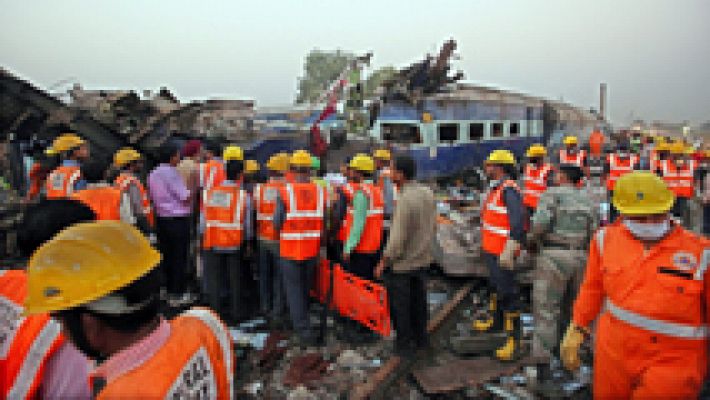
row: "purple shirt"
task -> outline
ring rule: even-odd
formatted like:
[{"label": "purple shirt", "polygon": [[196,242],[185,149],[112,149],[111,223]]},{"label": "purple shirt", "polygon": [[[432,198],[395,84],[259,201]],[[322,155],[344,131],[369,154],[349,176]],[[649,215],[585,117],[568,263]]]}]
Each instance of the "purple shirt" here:
[{"label": "purple shirt", "polygon": [[149,192],[158,217],[182,217],[187,216],[191,213],[190,200],[190,192],[187,188],[183,179],[176,168],[168,164],[161,164],[150,173],[148,180]]},{"label": "purple shirt", "polygon": [[66,399],[87,400],[91,399],[91,393],[89,383],[89,379],[91,363],[73,344],[66,340],[61,345],[55,353],[48,358],[40,388],[40,398],[45,399]]}]

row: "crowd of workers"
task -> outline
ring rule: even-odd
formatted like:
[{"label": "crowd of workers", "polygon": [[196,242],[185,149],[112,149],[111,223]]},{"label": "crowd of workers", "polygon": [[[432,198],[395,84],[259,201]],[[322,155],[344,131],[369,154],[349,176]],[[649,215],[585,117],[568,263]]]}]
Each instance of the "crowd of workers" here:
[{"label": "crowd of workers", "polygon": [[[181,146],[170,142],[159,149],[158,164],[142,183],[143,156],[131,147],[118,150],[110,168],[91,159],[88,143],[76,134],[61,134],[45,152],[60,163],[43,177],[34,167],[20,245],[29,258],[27,270],[0,271],[0,368],[3,398],[180,398],[184,397],[233,398],[234,359],[228,325],[261,314],[274,329],[292,329],[293,344],[303,347],[318,345],[320,339],[309,315],[311,285],[319,260],[328,259],[359,278],[385,282],[396,334],[395,353],[410,360],[428,349],[425,271],[433,262],[432,245],[436,236],[437,209],[432,189],[416,181],[416,161],[405,155],[392,156],[387,149],[352,156],[338,174],[323,175],[319,160],[303,150],[273,154],[263,166],[245,158],[241,148],[189,141]],[[532,304],[535,324],[532,353],[542,379],[559,360],[569,371],[579,368],[579,347],[595,332],[594,395],[598,398],[688,398],[698,394],[706,376],[708,281],[705,274],[710,258],[709,240],[686,230],[689,199],[697,194],[698,170],[707,167],[707,152],[697,161],[683,142],[621,140],[608,155],[603,150],[604,135],[593,133],[587,150],[581,150],[576,136],[567,136],[556,160],[549,160],[545,145],[530,146],[523,167],[509,150],[494,150],[483,163],[489,182],[481,207],[481,244],[492,290],[485,313],[476,316],[472,328],[482,334],[504,331],[506,339],[494,353],[503,362],[520,357],[520,291],[515,270],[524,249],[535,256]],[[605,218],[585,190],[596,178],[606,186],[613,207]],[[374,339],[372,333],[345,317],[339,322],[344,339],[355,343]],[[163,306],[182,311],[173,319],[162,317]]]}]

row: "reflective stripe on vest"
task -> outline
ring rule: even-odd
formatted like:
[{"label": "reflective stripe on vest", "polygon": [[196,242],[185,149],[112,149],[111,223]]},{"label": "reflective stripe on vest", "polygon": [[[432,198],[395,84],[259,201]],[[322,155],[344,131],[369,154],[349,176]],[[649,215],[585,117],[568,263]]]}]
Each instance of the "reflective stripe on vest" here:
[{"label": "reflective stripe on vest", "polygon": [[677,197],[692,197],[693,193],[693,184],[695,165],[694,160],[689,160],[681,170],[670,160],[664,160],[661,165],[663,174],[663,178],[670,190],[674,192]]},{"label": "reflective stripe on vest", "polygon": [[501,255],[509,236],[510,224],[507,208],[502,200],[502,195],[504,190],[509,187],[515,190],[519,190],[514,181],[510,180],[506,180],[497,187],[490,191],[483,205],[481,214],[482,232],[482,247],[485,252],[495,255]]},{"label": "reflective stripe on vest", "polygon": [[[281,190],[286,208],[285,219],[280,231],[280,253],[282,257],[290,260],[303,261],[317,256],[320,248],[321,231],[323,226],[325,195],[325,190],[322,186],[312,183],[295,183],[285,185]],[[314,188],[316,193],[312,193]],[[298,196],[295,195],[298,190]]]},{"label": "reflective stripe on vest", "polygon": [[[384,209],[384,200],[383,195],[379,187],[371,183],[361,183],[360,188],[367,199],[368,207],[366,214],[366,220],[357,245],[353,250],[359,253],[372,253],[377,251],[381,246],[383,231]],[[348,205],[347,213],[344,226],[345,230],[345,241],[349,238],[354,221],[354,208],[352,202],[354,196]]]},{"label": "reflective stripe on vest", "polygon": [[708,267],[710,263],[710,249],[705,249],[702,254],[700,264],[696,270],[694,274],[694,280],[704,280],[704,276],[707,271]]},{"label": "reflective stripe on vest", "polygon": [[524,178],[523,202],[526,206],[534,208],[538,205],[539,197],[547,190],[547,180],[552,168],[548,163],[539,168],[533,167],[532,165],[528,164],[525,169]]},{"label": "reflective stripe on vest", "polygon": [[286,218],[321,218],[324,216],[324,212],[323,208],[324,204],[324,191],[322,187],[316,184],[317,192],[317,210],[308,211],[298,210],[294,191],[292,185],[288,184],[290,185],[286,185],[286,191],[289,197],[290,210],[286,214]]},{"label": "reflective stripe on vest", "polygon": [[137,187],[141,195],[143,210],[144,215],[148,217],[149,219],[153,219],[152,212],[152,207],[145,188],[138,178],[128,173],[121,173],[116,179],[115,183],[121,191],[127,191],[130,185],[133,184]]},{"label": "reflective stripe on vest", "polygon": [[630,155],[628,159],[624,163],[619,159],[616,154],[610,154],[608,158],[609,168],[609,173],[606,184],[608,190],[612,190],[615,186],[616,181],[622,176],[627,173],[632,172],[634,168],[638,161],[636,155]]},{"label": "reflective stripe on vest", "polygon": [[617,319],[641,329],[673,337],[684,339],[705,339],[708,335],[708,329],[707,325],[699,326],[693,326],[652,319],[646,317],[631,311],[622,308],[615,305],[610,299],[606,298],[604,304],[607,311]]},{"label": "reflective stripe on vest", "polygon": [[[243,190],[239,190],[238,195],[237,202],[234,211],[233,217],[231,222],[227,222],[216,220],[212,220],[206,219],[206,227],[211,228],[218,228],[226,230],[240,230],[243,228],[241,218],[242,213],[244,206],[246,195]],[[210,207],[209,203],[207,203],[207,207]]]},{"label": "reflective stripe on vest", "polygon": [[51,199],[58,198],[64,198],[70,196],[74,191],[74,186],[81,176],[81,171],[79,167],[75,166],[60,166],[49,174],[46,181],[46,196]]},{"label": "reflective stripe on vest", "polygon": [[[225,365],[230,378],[231,378],[234,372],[232,352],[231,339],[227,330],[223,323],[219,319],[211,310],[205,308],[195,307],[182,313],[183,316],[195,317],[201,321],[210,329],[217,339],[222,350]],[[228,379],[230,398],[234,398],[232,380]]]},{"label": "reflective stripe on vest", "polygon": [[13,383],[8,392],[7,399],[23,399],[27,397],[38,372],[42,364],[44,359],[54,343],[59,337],[61,330],[60,324],[50,318],[33,342],[22,363],[22,365]]},{"label": "reflective stripe on vest", "polygon": [[560,159],[560,164],[573,164],[579,167],[582,167],[585,154],[586,154],[584,150],[580,150],[573,156],[568,154],[567,149],[560,149],[559,157]]}]

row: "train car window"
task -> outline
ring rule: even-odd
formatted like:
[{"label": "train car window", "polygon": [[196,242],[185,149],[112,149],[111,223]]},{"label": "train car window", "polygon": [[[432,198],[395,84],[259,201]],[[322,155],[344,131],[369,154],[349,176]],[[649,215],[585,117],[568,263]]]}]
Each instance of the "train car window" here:
[{"label": "train car window", "polygon": [[469,125],[469,137],[471,141],[479,141],[483,139],[484,135],[484,124],[482,123],[473,123]]},{"label": "train car window", "polygon": [[493,123],[492,126],[491,136],[494,137],[501,137],[503,136],[504,128],[503,130],[504,126],[503,123]]},{"label": "train car window", "polygon": [[452,143],[458,141],[459,125],[457,124],[441,124],[438,126],[439,138],[439,143]]},{"label": "train car window", "polygon": [[509,132],[510,136],[518,136],[520,133],[520,124],[518,123],[510,123]]},{"label": "train car window", "polygon": [[422,137],[419,131],[419,126],[415,124],[382,124],[381,127],[382,135],[382,139],[388,141],[395,141],[401,143],[408,143],[413,144],[422,143]]}]

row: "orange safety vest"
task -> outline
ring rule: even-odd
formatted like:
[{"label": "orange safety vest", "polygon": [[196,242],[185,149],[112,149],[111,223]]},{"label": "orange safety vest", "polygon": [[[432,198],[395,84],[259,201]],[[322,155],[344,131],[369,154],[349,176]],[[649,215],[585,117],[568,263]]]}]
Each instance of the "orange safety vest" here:
[{"label": "orange safety vest", "polygon": [[[340,188],[345,197],[346,201],[346,212],[345,217],[347,220],[347,205],[351,203],[356,190],[357,190],[357,185],[350,182],[348,182],[340,186]],[[337,240],[344,243],[347,240],[346,221],[342,220],[340,228],[337,234]]]},{"label": "orange safety vest", "polygon": [[609,154],[607,157],[607,161],[609,165],[609,171],[606,183],[607,188],[609,191],[613,191],[617,180],[622,176],[633,171],[638,162],[638,157],[635,155],[630,155],[627,159],[623,160],[615,154]]},{"label": "orange safety vest", "polygon": [[126,192],[131,184],[135,184],[141,195],[142,200],[143,212],[151,225],[155,225],[155,217],[147,191],[144,186],[137,177],[130,173],[126,172],[122,172],[116,179],[114,183],[121,192]]},{"label": "orange safety vest", "polygon": [[106,383],[105,387],[98,393],[97,400],[126,399],[223,399],[228,400],[234,398],[232,383],[234,368],[232,344],[228,331],[216,315],[206,308],[192,308],[170,321],[170,336],[161,348],[146,362]]},{"label": "orange safety vest", "polygon": [[34,315],[23,317],[25,299],[27,295],[27,274],[20,270],[5,270],[0,272],[0,399],[31,399],[38,398],[38,390],[44,375],[47,360],[57,351],[63,342],[60,324],[45,314]]},{"label": "orange safety vest", "polygon": [[97,220],[110,220],[119,221],[121,218],[120,214],[121,198],[121,191],[113,186],[107,186],[105,187],[94,187],[85,189],[77,192],[71,195],[72,199],[78,200],[89,206],[96,215]]},{"label": "orange safety vest", "polygon": [[46,185],[46,198],[51,199],[68,198],[74,191],[74,185],[81,177],[81,171],[79,166],[59,166],[48,175],[45,185]]},{"label": "orange safety vest", "polygon": [[[384,198],[382,192],[378,186],[370,183],[362,183],[359,188],[366,194],[368,201],[368,207],[365,225],[359,242],[354,251],[358,253],[374,253],[378,251],[380,247],[382,239],[384,218]],[[349,236],[352,228],[354,216],[354,209],[352,206],[352,198],[348,205],[344,226],[345,232],[345,241]]]},{"label": "orange safety vest", "polygon": [[510,225],[507,208],[503,201],[502,195],[503,191],[507,186],[519,191],[517,184],[511,180],[507,180],[495,188],[490,191],[485,201],[482,212],[482,248],[486,252],[497,256],[501,254],[509,237]]},{"label": "orange safety vest", "polygon": [[223,163],[214,159],[212,159],[200,164],[199,182],[201,187],[205,192],[210,189],[221,184],[226,178],[225,168]]},{"label": "orange safety vest", "polygon": [[326,200],[325,188],[313,183],[290,183],[283,186],[280,190],[280,196],[285,206],[286,213],[284,222],[280,232],[280,256],[290,260],[302,261],[314,258],[319,254]]},{"label": "orange safety vest", "polygon": [[580,150],[573,154],[569,154],[566,149],[560,149],[559,154],[560,164],[572,164],[577,166],[581,168],[584,166],[584,160],[586,156],[586,150]]},{"label": "orange safety vest", "polygon": [[540,197],[547,189],[547,183],[549,175],[552,170],[552,165],[545,163],[543,166],[538,168],[537,165],[531,164],[527,164],[524,173],[524,179],[523,201],[524,205],[534,209],[536,208]]},{"label": "orange safety vest", "polygon": [[255,188],[254,193],[254,197],[256,212],[256,218],[257,234],[260,239],[275,241],[279,239],[273,223],[273,218],[276,206],[276,199],[280,189],[286,184],[280,181],[271,181],[264,184],[258,184]]},{"label": "orange safety vest", "polygon": [[244,238],[244,223],[246,216],[247,193],[236,183],[227,184],[223,183],[207,191],[204,205],[205,221],[206,227],[203,236],[203,248],[208,249],[233,250],[240,248]]},{"label": "orange safety vest", "polygon": [[695,161],[693,160],[686,161],[685,165],[679,169],[673,160],[664,160],[661,164],[662,168],[663,178],[670,190],[673,191],[676,197],[689,198],[693,196],[694,188],[694,174],[696,166]]}]

